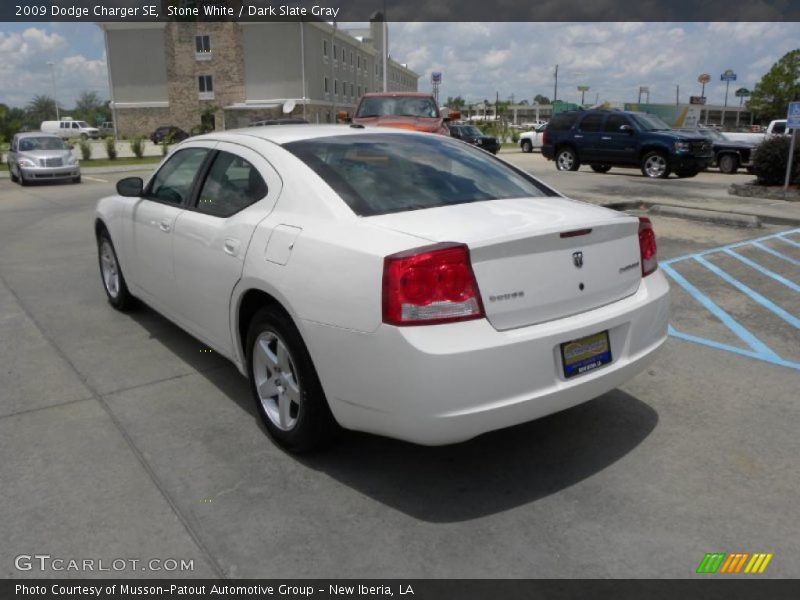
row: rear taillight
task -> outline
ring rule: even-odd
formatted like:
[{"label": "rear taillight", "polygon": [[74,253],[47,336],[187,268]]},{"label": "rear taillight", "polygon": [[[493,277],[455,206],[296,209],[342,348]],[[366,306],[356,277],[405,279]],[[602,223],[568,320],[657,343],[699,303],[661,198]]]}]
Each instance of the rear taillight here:
[{"label": "rear taillight", "polygon": [[470,259],[469,251],[466,245],[454,243],[442,243],[395,254],[385,257],[383,277],[383,323],[395,325],[425,325],[467,320],[484,317],[484,312]]},{"label": "rear taillight", "polygon": [[656,240],[654,230],[650,219],[646,217],[639,217],[639,228],[638,232],[640,251],[641,269],[643,277],[652,273],[656,270],[658,265]]}]

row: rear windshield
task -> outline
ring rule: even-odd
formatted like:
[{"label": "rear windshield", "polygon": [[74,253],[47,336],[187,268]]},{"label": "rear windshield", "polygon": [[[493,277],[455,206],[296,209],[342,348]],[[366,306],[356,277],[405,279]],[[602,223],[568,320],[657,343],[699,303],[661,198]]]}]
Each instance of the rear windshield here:
[{"label": "rear windshield", "polygon": [[389,96],[385,97],[378,96],[374,97],[365,97],[359,106],[356,117],[401,116],[439,118],[439,113],[436,104],[432,98],[409,96]]},{"label": "rear windshield", "polygon": [[434,135],[371,134],[329,137],[291,142],[283,146],[312,169],[337,192],[357,215],[368,216],[505,198],[538,197],[556,194],[536,181],[480,150],[447,137]]},{"label": "rear windshield", "polygon": [[555,115],[550,121],[547,127],[552,131],[563,131],[571,128],[578,116],[578,114],[562,114],[560,115]]}]

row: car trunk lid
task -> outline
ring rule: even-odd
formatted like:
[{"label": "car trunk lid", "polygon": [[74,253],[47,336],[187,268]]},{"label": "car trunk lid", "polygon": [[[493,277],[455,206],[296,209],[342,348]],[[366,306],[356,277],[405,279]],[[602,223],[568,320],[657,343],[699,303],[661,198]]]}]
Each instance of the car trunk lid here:
[{"label": "car trunk lid", "polygon": [[366,218],[372,225],[409,234],[431,242],[461,242],[467,244],[488,320],[499,331],[536,324],[580,313],[614,302],[634,293],[639,286],[641,275],[637,219],[614,211],[566,199],[549,197],[497,200],[389,214]]}]

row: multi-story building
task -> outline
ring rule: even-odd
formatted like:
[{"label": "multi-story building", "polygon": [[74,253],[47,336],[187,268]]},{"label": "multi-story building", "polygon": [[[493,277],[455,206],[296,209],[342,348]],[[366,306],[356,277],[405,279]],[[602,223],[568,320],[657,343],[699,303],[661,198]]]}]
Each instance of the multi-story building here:
[{"label": "multi-story building", "polygon": [[[385,46],[383,23],[376,19],[367,30],[351,33],[328,22],[233,22],[101,23],[105,35],[111,102],[118,134],[147,133],[162,125],[175,125],[187,131],[206,129],[228,129],[247,125],[253,121],[282,115],[283,106],[296,104],[291,116],[303,117],[312,122],[334,122],[336,111],[353,109],[362,93],[383,91],[383,53]],[[404,65],[388,58],[387,89],[391,91],[417,91],[418,75]]]}]

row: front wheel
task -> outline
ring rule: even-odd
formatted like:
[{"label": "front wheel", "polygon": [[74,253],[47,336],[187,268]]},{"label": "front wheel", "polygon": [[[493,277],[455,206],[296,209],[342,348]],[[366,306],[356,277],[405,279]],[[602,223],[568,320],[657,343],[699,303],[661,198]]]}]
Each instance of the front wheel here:
[{"label": "front wheel", "polygon": [[643,156],[641,163],[641,171],[646,177],[653,178],[660,178],[664,179],[668,177],[670,173],[669,163],[665,154],[659,151],[650,151]]},{"label": "front wheel", "polygon": [[606,173],[611,169],[611,165],[598,165],[594,164],[596,165],[591,165],[592,170],[598,173]]},{"label": "front wheel", "polygon": [[16,184],[19,180],[19,178],[15,175],[13,170],[10,164],[9,163],[8,168],[11,182]]},{"label": "front wheel", "polygon": [[253,318],[248,329],[247,342],[247,362],[251,390],[257,409],[270,436],[280,445],[293,452],[305,452],[320,448],[332,439],[338,428],[329,407],[310,356],[299,332],[289,316],[278,307],[269,306],[260,310]]},{"label": "front wheel", "polygon": [[719,158],[718,162],[720,171],[726,174],[734,174],[738,171],[739,165],[738,159],[735,155],[729,154],[725,154]]},{"label": "front wheel", "polygon": [[81,182],[81,175],[78,175],[72,178],[72,183],[76,184],[80,184]]},{"label": "front wheel", "polygon": [[116,310],[127,311],[134,305],[135,299],[129,292],[118,261],[113,244],[107,231],[103,230],[97,237],[98,249],[98,256],[102,282],[109,302]]},{"label": "front wheel", "polygon": [[688,178],[695,177],[698,173],[700,171],[696,170],[692,169],[693,170],[680,170],[676,171],[676,175],[680,178]]},{"label": "front wheel", "polygon": [[567,147],[559,150],[556,155],[556,166],[559,171],[576,171],[581,166],[576,153],[572,148]]},{"label": "front wheel", "polygon": [[529,140],[523,140],[522,145],[521,143],[521,148],[523,152],[528,153],[532,152],[533,147],[531,141]]}]

